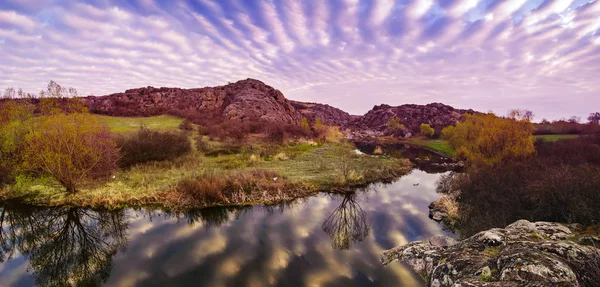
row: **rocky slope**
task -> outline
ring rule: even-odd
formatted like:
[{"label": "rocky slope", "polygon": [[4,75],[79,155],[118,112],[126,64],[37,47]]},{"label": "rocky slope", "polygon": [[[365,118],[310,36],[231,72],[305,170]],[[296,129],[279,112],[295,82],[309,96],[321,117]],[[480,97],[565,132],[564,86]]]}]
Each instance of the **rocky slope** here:
[{"label": "rocky slope", "polygon": [[290,101],[292,105],[297,110],[305,117],[308,119],[309,123],[314,123],[317,118],[321,119],[322,123],[327,125],[334,126],[343,126],[347,124],[351,121],[355,119],[359,118],[359,116],[354,116],[340,109],[333,107],[329,105],[316,103],[309,103],[294,101]]},{"label": "rocky slope", "polygon": [[396,116],[405,127],[403,135],[409,136],[419,132],[419,128],[422,123],[430,124],[437,132],[447,126],[456,124],[464,113],[476,113],[472,110],[466,110],[456,109],[450,106],[439,103],[433,103],[425,105],[416,105],[412,104],[397,106],[391,106],[384,104],[376,106],[366,114],[352,122],[348,126],[352,131],[372,136],[388,135],[386,123],[392,117]]},{"label": "rocky slope", "polygon": [[565,225],[557,223],[541,222],[534,223],[524,220],[520,220],[504,228],[496,228],[481,232],[469,238],[459,242],[445,236],[437,236],[425,241],[416,241],[384,252],[381,258],[383,265],[398,260],[406,263],[426,280],[430,286],[596,286],[600,285],[600,250],[594,246],[600,246],[600,236],[583,229],[577,225]]},{"label": "rocky slope", "polygon": [[170,88],[158,88],[150,87],[127,90],[123,93],[118,93],[100,97],[90,96],[85,99],[90,111],[94,113],[122,116],[147,116],[163,114],[169,114],[194,118],[207,119],[238,120],[245,121],[260,120],[288,124],[298,124],[303,117],[284,96],[281,92],[257,80],[247,79],[223,86],[190,89]]}]

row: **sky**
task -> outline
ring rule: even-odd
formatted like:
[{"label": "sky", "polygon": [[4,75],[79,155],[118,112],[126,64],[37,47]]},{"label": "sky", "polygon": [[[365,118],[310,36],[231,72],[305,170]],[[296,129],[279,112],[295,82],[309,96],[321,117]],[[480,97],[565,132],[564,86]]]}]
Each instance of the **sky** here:
[{"label": "sky", "polygon": [[364,114],[375,105],[423,104],[440,102],[457,107],[504,114],[511,108],[533,109],[537,120],[587,115],[600,110],[600,0],[436,0],[184,0],[93,0],[81,1],[59,0],[0,0],[0,88],[19,87],[28,92],[38,92],[51,80],[77,88],[80,95],[104,95],[144,86],[190,88],[221,85],[247,78],[255,78],[282,91],[288,99],[326,103],[354,114]]}]

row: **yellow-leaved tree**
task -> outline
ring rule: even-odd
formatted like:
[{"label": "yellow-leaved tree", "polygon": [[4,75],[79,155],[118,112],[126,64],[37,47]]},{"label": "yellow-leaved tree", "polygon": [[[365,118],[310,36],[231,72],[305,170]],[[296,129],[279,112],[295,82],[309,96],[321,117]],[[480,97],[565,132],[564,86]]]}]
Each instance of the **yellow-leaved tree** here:
[{"label": "yellow-leaved tree", "polygon": [[533,135],[534,127],[530,121],[530,117],[518,117],[511,112],[510,117],[499,117],[493,114],[465,114],[462,119],[456,126],[449,126],[442,131],[442,138],[448,140],[451,146],[455,149],[458,156],[466,160],[472,165],[495,165],[504,162],[517,159],[524,158],[531,155],[535,152]]},{"label": "yellow-leaved tree", "polygon": [[431,125],[424,123],[423,122],[420,126],[420,132],[422,136],[429,138],[433,137],[435,133],[435,131],[431,126]]},{"label": "yellow-leaved tree", "polygon": [[94,116],[88,113],[58,113],[40,117],[38,125],[25,138],[25,145],[23,155],[23,168],[27,170],[34,170],[41,171],[53,177],[70,192],[75,192],[80,184],[86,180],[107,177],[117,168],[119,154],[114,140],[109,130]]}]

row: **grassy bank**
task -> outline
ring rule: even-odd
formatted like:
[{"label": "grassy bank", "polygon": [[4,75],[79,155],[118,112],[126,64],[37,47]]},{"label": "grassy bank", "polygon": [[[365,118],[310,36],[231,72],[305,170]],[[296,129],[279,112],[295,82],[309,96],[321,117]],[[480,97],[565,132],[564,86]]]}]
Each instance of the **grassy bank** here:
[{"label": "grassy bank", "polygon": [[212,152],[203,153],[196,151],[173,160],[140,164],[120,171],[107,181],[87,183],[76,193],[69,195],[59,183],[47,177],[36,177],[20,176],[14,185],[4,187],[0,194],[3,200],[14,199],[32,204],[51,206],[67,205],[71,206],[111,208],[149,206],[157,206],[173,209],[179,209],[218,206],[250,205],[259,203],[272,204],[321,192],[340,192],[372,182],[390,180],[400,176],[410,171],[411,165],[407,160],[378,157],[352,155],[350,147],[334,143],[329,143],[320,145],[308,143],[287,144],[278,146],[267,146],[258,144],[232,148],[218,142],[210,142]]}]

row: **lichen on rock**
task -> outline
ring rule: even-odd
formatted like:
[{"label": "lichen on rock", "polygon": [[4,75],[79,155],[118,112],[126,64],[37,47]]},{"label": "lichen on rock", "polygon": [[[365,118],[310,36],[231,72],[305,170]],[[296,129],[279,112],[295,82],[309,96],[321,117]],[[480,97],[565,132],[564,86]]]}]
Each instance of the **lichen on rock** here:
[{"label": "lichen on rock", "polygon": [[496,228],[480,232],[473,236],[459,242],[447,237],[438,236],[426,241],[417,241],[382,252],[381,262],[385,265],[397,260],[405,262],[418,274],[428,281],[429,286],[596,286],[600,286],[600,249],[586,244],[588,236],[580,236],[578,228],[558,223],[542,222],[530,222],[526,220],[520,220],[504,228]]}]

